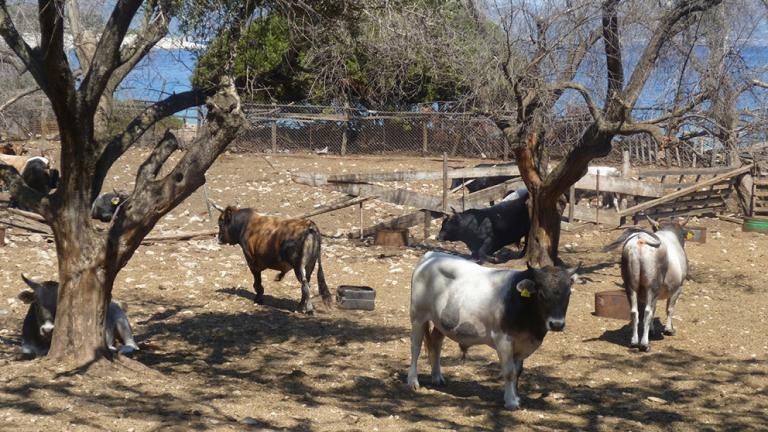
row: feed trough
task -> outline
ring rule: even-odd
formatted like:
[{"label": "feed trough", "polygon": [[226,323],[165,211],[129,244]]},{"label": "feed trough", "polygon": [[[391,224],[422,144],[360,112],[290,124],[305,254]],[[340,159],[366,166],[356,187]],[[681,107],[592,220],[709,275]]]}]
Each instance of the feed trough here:
[{"label": "feed trough", "polygon": [[742,232],[749,232],[768,233],[768,218],[745,218],[742,227]]},{"label": "feed trough", "polygon": [[624,290],[612,290],[610,291],[604,291],[595,293],[595,310],[594,314],[598,316],[617,319],[628,320],[630,319],[630,306]]},{"label": "feed trough", "polygon": [[705,227],[686,227],[686,236],[685,240],[687,241],[701,243],[706,243],[706,233],[707,231]]},{"label": "feed trough", "polygon": [[375,245],[386,246],[392,246],[396,247],[407,246],[409,243],[409,235],[407,229],[394,229],[386,228],[377,230],[375,234],[374,243]]},{"label": "feed trough", "polygon": [[366,286],[342,285],[337,288],[336,300],[338,307],[344,309],[374,310],[375,297],[376,293],[373,288]]}]

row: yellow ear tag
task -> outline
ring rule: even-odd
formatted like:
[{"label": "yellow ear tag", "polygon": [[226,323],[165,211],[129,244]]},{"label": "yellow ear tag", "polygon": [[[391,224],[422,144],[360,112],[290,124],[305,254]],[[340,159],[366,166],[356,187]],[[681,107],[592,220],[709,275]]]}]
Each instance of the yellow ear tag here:
[{"label": "yellow ear tag", "polygon": [[119,197],[115,197],[111,199],[111,204],[116,205],[118,205],[120,203],[120,199]]},{"label": "yellow ear tag", "polygon": [[694,237],[694,233],[691,231],[687,231],[686,236],[686,240],[692,240]]},{"label": "yellow ear tag", "polygon": [[531,293],[530,292],[527,288],[523,288],[520,292],[521,297],[525,297],[527,298],[531,297]]}]

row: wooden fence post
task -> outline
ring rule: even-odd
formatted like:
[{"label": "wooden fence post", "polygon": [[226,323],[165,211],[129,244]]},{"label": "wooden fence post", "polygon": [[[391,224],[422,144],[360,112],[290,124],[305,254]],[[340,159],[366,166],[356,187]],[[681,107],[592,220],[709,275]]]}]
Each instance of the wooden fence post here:
[{"label": "wooden fence post", "polygon": [[574,208],[576,203],[575,202],[575,187],[572,185],[569,190],[569,203],[570,201],[568,216],[569,223],[573,223],[574,221]]},{"label": "wooden fence post", "polygon": [[429,238],[430,234],[431,214],[430,210],[425,210],[423,211],[424,215],[424,227],[423,231],[424,235],[424,239],[425,241]]},{"label": "wooden fence post", "polygon": [[359,208],[360,229],[360,231],[359,238],[362,240],[364,236],[364,222],[363,207],[364,203],[360,201]]},{"label": "wooden fence post", "polygon": [[422,156],[426,156],[426,155],[428,151],[428,134],[427,121],[423,121],[422,126]]}]

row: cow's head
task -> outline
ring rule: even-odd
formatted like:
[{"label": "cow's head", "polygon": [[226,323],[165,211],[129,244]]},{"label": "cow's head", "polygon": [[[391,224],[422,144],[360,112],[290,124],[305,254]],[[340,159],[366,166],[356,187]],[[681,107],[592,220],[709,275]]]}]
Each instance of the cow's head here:
[{"label": "cow's head", "polygon": [[571,292],[571,286],[578,278],[578,272],[580,265],[572,268],[565,268],[553,266],[548,266],[538,269],[528,266],[527,277],[517,283],[516,288],[522,297],[531,297],[535,296],[539,314],[544,321],[547,330],[562,331],[565,326],[565,318]]},{"label": "cow's head", "polygon": [[683,222],[679,222],[674,220],[659,222],[646,215],[646,217],[649,221],[654,232],[665,231],[673,233],[679,241],[681,246],[685,246],[685,241],[688,231],[684,228],[690,220],[690,215]]},{"label": "cow's head", "polygon": [[24,281],[33,291],[26,290],[17,295],[19,299],[34,309],[37,326],[42,337],[50,339],[53,331],[56,312],[57,298],[58,288],[59,284],[54,281],[47,281],[40,283],[28,279],[22,274],[21,276]]},{"label": "cow's head", "polygon": [[233,213],[238,210],[236,207],[228,206],[225,208],[212,203],[215,208],[221,212],[218,219],[218,226],[219,230],[218,235],[218,240],[220,244],[228,244],[233,245],[239,243],[239,237],[235,231],[233,224]]},{"label": "cow's head", "polygon": [[461,233],[465,231],[465,229],[462,214],[455,211],[455,209],[451,208],[453,214],[448,216],[443,220],[440,231],[437,236],[437,240],[442,241],[458,241],[461,237]]}]

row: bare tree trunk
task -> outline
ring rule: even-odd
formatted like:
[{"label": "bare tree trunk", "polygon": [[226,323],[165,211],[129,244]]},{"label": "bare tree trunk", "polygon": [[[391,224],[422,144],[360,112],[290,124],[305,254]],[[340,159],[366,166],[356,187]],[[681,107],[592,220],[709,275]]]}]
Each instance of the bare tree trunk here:
[{"label": "bare tree trunk", "polygon": [[531,228],[528,235],[527,246],[526,261],[530,264],[536,267],[541,267],[549,265],[554,265],[557,259],[560,234],[561,214],[556,201],[542,199],[541,193],[535,193],[530,195],[531,203]]}]

